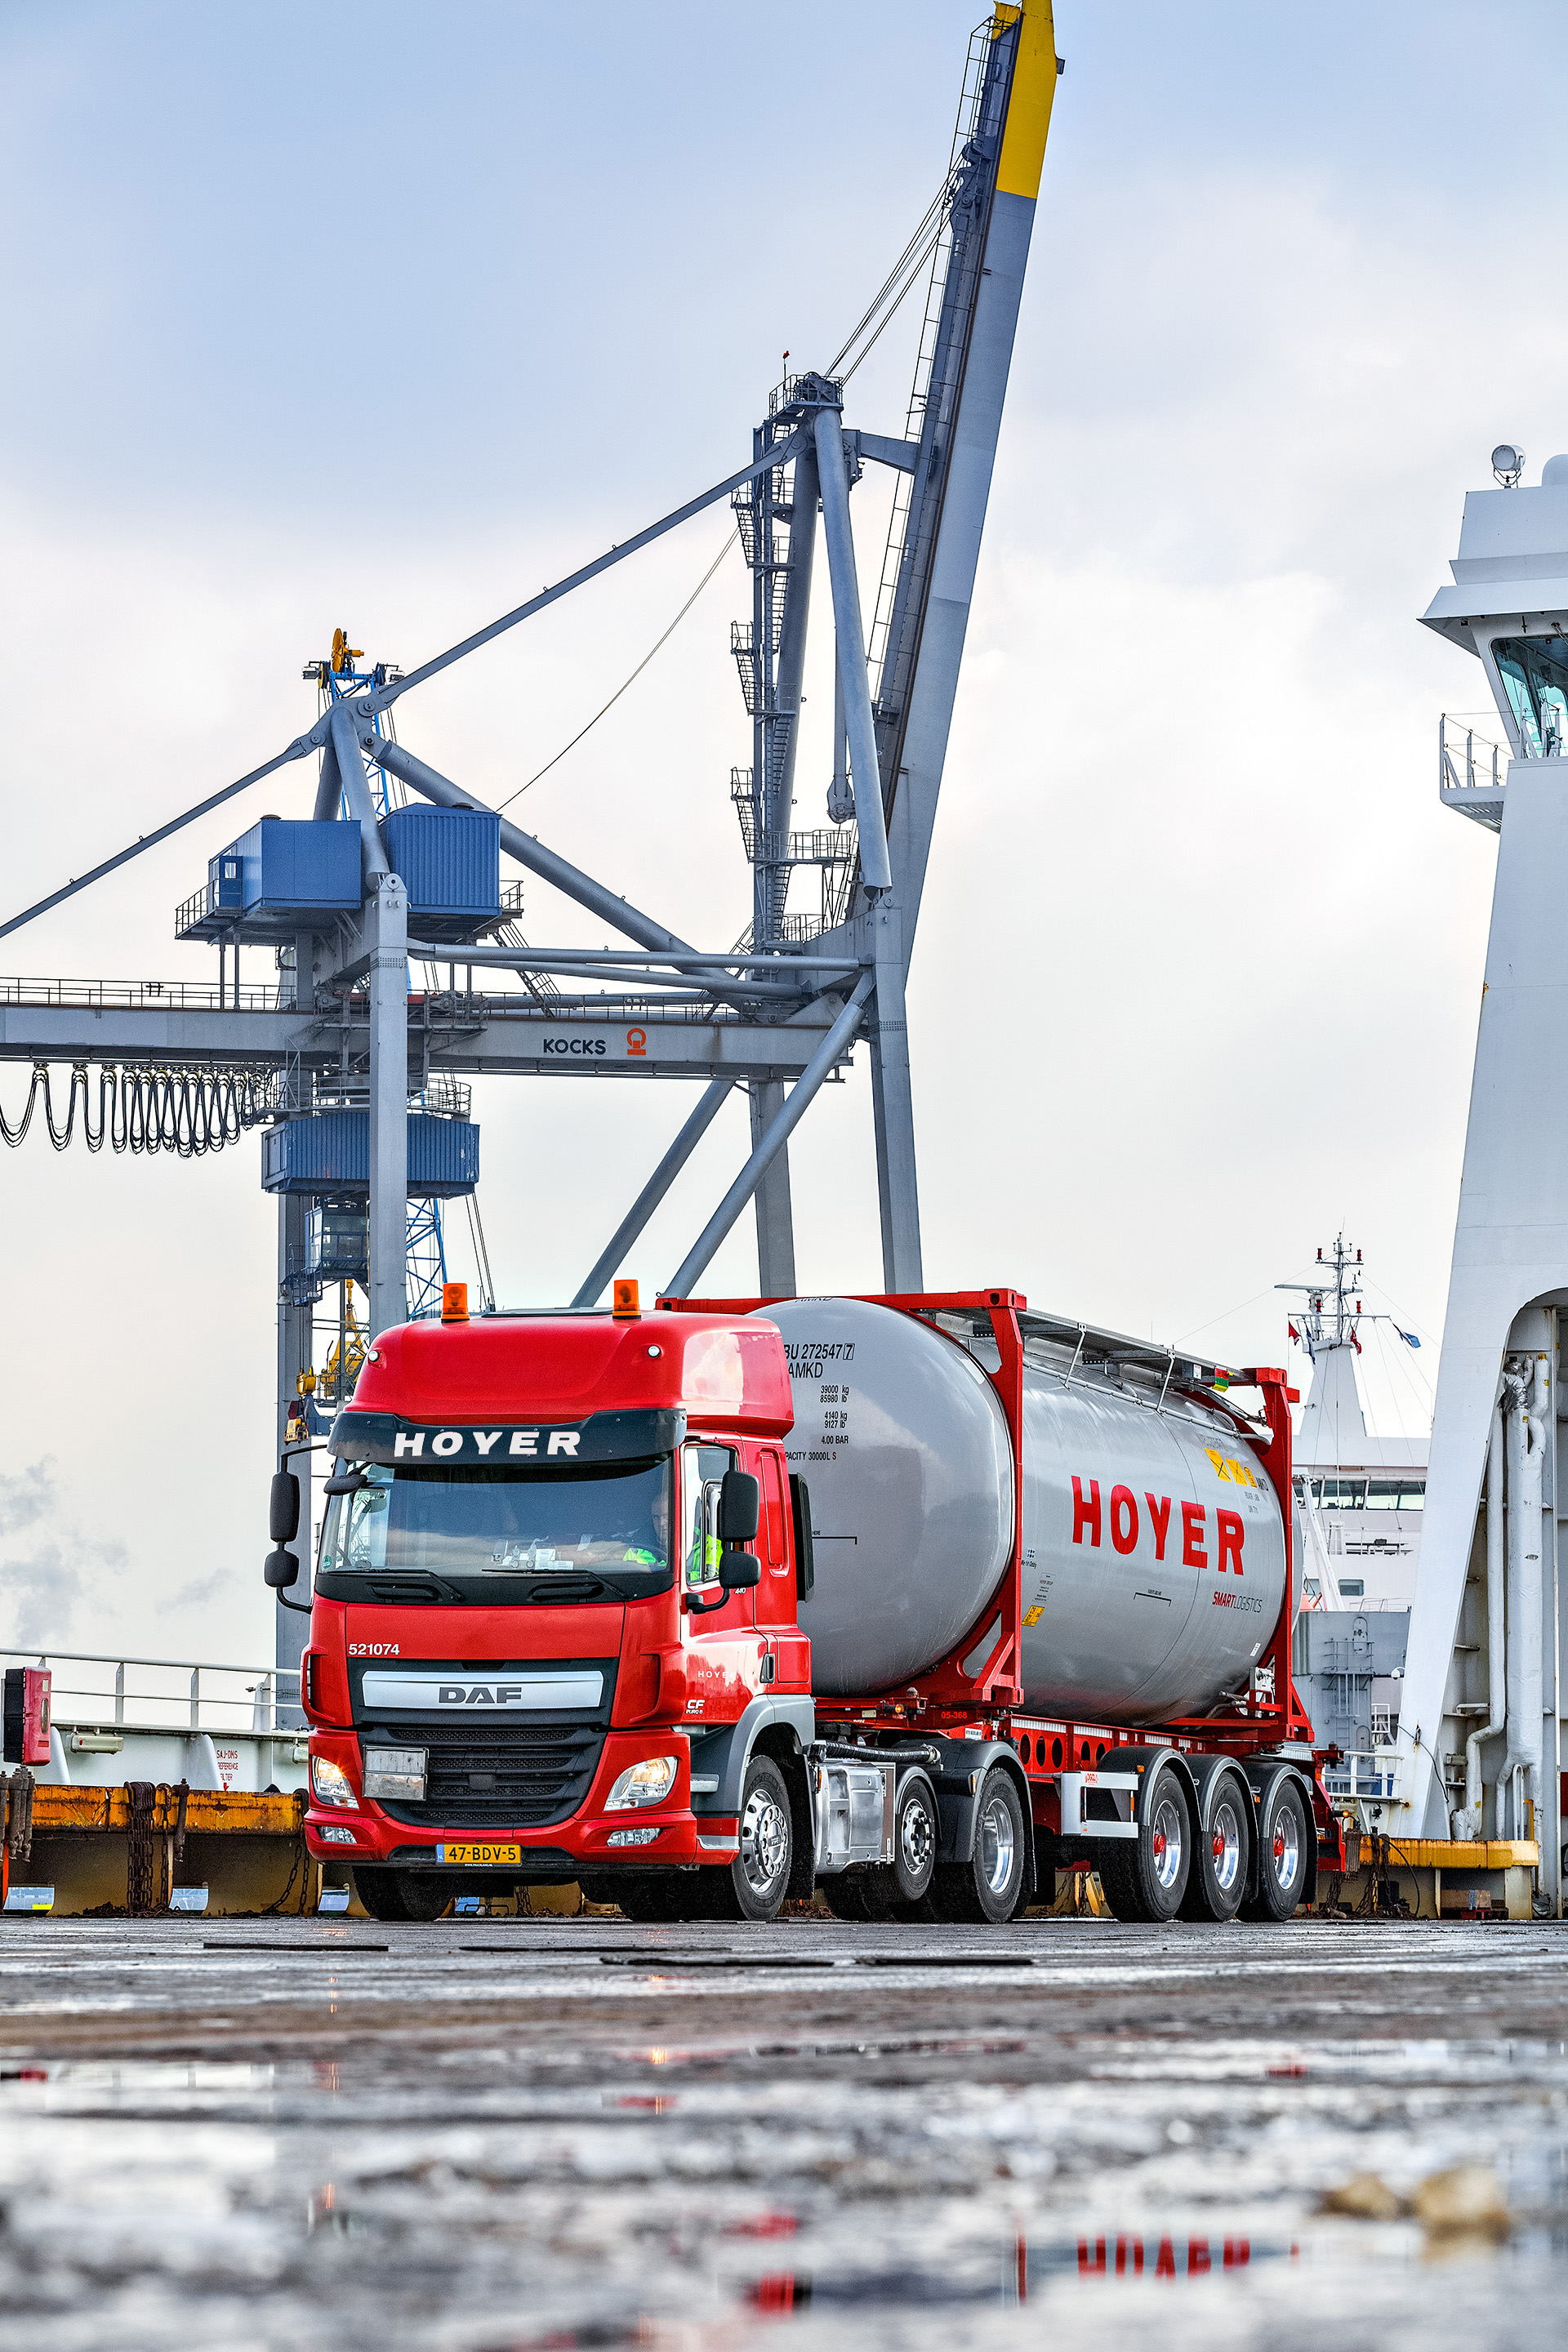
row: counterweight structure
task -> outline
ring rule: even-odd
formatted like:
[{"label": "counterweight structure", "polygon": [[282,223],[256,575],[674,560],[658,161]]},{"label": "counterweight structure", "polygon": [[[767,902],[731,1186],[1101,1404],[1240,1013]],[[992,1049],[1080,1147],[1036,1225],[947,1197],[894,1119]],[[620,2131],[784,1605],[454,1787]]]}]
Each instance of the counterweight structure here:
[{"label": "counterweight structure", "polygon": [[[243,989],[221,971],[219,990],[82,988],[78,1001],[56,982],[0,982],[0,1059],[266,1078],[252,1112],[282,1125],[346,1108],[364,1117],[370,1333],[406,1318],[413,1113],[440,1111],[439,1089],[473,1073],[679,1078],[701,1087],[696,1103],[572,1302],[595,1303],[734,1086],[750,1094],[752,1151],[663,1288],[688,1295],[749,1202],[755,1202],[761,1290],[775,1297],[796,1287],[787,1143],[822,1085],[868,1041],[885,1290],[918,1292],[923,1280],[905,997],[1059,62],[1046,0],[997,7],[973,37],[952,158],[935,203],[858,331],[861,348],[931,261],[916,382],[902,433],[888,436],[845,422],[855,337],[830,369],[788,376],[773,394],[747,463],[708,490],[405,676],[383,665],[362,674],[340,632],[316,722],[274,758],[0,928],[3,937],[290,762],[320,761],[310,825],[357,831],[358,869],[347,901],[262,926],[281,948],[277,990]],[[386,796],[488,815],[480,795],[395,739],[391,715],[405,695],[698,513],[731,500],[752,579],[752,614],[732,644],[752,724],[752,762],[730,786],[754,880],[752,924],[732,948],[700,950],[503,817],[494,824],[499,853],[600,919],[628,944],[611,950],[533,950],[521,939],[506,898],[477,920],[441,926],[411,910]],[[790,822],[819,515],[836,646],[835,772],[827,827],[803,831]],[[310,1358],[300,1201],[285,1190],[279,1206],[279,1433]],[[853,488],[868,463],[897,473],[893,523],[868,645],[852,525]],[[808,915],[787,911],[789,879],[798,865],[820,876],[820,904]],[[217,910],[202,899],[180,910],[182,936],[221,937]],[[280,1619],[279,1663],[297,1657],[303,1617]],[[430,984],[410,990],[411,959]]]}]

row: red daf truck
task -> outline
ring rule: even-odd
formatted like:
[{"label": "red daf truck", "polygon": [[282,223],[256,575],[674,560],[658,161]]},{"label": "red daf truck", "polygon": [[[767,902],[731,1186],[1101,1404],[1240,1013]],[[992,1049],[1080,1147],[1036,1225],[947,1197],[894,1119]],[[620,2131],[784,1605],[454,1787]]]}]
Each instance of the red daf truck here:
[{"label": "red daf truck", "polygon": [[[1310,1895],[1338,1841],[1290,1678],[1293,1575],[1290,1429],[1283,1373],[1224,1368],[1029,1309],[1015,1290],[873,1298],[665,1301],[646,1314],[621,1283],[615,1313],[490,1313],[470,1320],[457,1286],[443,1317],[382,1333],[335,1427],[301,1696],[311,1727],[307,1844],[316,1859],[351,1866],[362,1901],[382,1919],[433,1918],[457,1893],[574,1881],[637,1919],[766,1919],[817,1886],[840,1917],[1003,1921],[1055,1890],[1054,1871],[1091,1861],[1121,1917],[1287,1917]],[[286,1468],[274,1482],[270,1584],[292,1583],[299,1487]]]}]

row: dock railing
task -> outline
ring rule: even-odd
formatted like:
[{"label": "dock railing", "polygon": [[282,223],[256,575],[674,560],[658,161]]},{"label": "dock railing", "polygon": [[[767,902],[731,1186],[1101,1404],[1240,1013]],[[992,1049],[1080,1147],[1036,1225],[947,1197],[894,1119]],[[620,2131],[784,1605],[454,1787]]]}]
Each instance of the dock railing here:
[{"label": "dock railing", "polygon": [[1386,1819],[1374,1823],[1368,1809],[1388,1807],[1396,1801],[1400,1757],[1396,1746],[1391,1745],[1361,1751],[1343,1751],[1337,1764],[1325,1766],[1322,1775],[1323,1789],[1332,1805],[1355,1804],[1360,1826],[1364,1832],[1381,1826],[1386,1833],[1392,1825]]},{"label": "dock railing", "polygon": [[[245,1733],[267,1738],[277,1729],[279,1706],[298,1706],[299,1670],[219,1663],[0,1646],[0,1664],[17,1663],[48,1669],[52,1674],[51,1707],[52,1719],[64,1729],[87,1727],[234,1735]],[[132,1686],[157,1677],[156,1686]],[[60,1668],[71,1669],[71,1680],[61,1675]]]}]

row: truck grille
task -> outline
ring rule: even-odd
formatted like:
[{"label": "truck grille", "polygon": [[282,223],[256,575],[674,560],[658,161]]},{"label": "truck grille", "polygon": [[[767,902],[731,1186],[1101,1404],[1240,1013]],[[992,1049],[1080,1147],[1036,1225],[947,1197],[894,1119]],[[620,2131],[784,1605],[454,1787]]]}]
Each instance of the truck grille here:
[{"label": "truck grille", "polygon": [[574,1723],[525,1726],[406,1723],[379,1725],[388,1744],[421,1747],[427,1750],[426,1795],[423,1803],[377,1801],[387,1817],[408,1825],[486,1828],[531,1828],[560,1822],[578,1811],[587,1796],[606,1735],[602,1725]]}]

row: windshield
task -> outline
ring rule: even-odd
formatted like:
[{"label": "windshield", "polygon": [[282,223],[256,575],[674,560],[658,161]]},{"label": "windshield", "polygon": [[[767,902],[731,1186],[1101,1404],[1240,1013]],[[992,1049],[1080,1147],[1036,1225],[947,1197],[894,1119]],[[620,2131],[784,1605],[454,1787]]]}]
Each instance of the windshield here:
[{"label": "windshield", "polygon": [[354,1493],[332,1496],[325,1527],[321,1564],[323,1570],[420,1570],[446,1576],[668,1568],[672,1472],[668,1458],[623,1464],[524,1468],[481,1465],[338,1465],[340,1474],[363,1475],[366,1483]]}]

